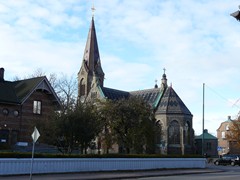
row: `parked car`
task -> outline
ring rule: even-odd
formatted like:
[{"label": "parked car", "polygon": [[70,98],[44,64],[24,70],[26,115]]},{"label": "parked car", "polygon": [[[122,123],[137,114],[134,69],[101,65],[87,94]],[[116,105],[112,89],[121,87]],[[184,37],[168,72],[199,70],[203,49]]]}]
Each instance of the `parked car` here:
[{"label": "parked car", "polygon": [[231,166],[239,165],[240,167],[240,155],[230,155],[226,154],[228,155],[224,155],[220,158],[219,158],[216,160],[214,162],[215,165],[233,165]]}]

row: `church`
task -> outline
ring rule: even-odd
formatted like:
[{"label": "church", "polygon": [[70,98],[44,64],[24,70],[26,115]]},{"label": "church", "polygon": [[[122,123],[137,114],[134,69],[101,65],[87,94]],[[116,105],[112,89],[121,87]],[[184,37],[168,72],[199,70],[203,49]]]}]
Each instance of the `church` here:
[{"label": "church", "polygon": [[133,96],[142,98],[153,107],[156,120],[160,122],[162,130],[161,139],[156,145],[159,153],[164,154],[194,154],[194,133],[192,121],[193,116],[189,110],[181,99],[174,90],[172,86],[167,84],[167,77],[164,69],[160,85],[154,84],[156,85],[152,88],[134,91],[129,92],[107,87],[104,86],[104,78],[105,74],[101,65],[100,56],[97,39],[94,21],[94,16],[92,18],[89,31],[81,65],[78,75],[78,100],[84,103],[92,99],[107,99],[116,100]]}]

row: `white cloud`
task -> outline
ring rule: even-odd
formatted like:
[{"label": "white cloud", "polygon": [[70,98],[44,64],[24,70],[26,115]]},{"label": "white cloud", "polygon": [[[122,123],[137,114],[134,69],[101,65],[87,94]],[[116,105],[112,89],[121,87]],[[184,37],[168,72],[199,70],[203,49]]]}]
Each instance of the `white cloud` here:
[{"label": "white cloud", "polygon": [[[230,14],[238,9],[239,2],[235,0],[227,1],[223,0],[201,1],[187,0],[171,1],[147,0],[108,0],[104,1],[96,0],[94,4],[96,9],[95,14],[95,20],[101,59],[106,78],[104,83],[108,87],[125,90],[135,90],[153,87],[156,77],[159,83],[165,66],[169,85],[172,81],[175,90],[194,115],[193,123],[196,132],[201,133],[202,89],[203,83],[220,93],[226,99],[239,99],[240,78],[239,73],[240,24]],[[16,75],[29,74],[39,67],[49,73],[63,72],[69,75],[77,74],[81,63],[91,17],[91,10],[92,2],[85,0],[59,0],[23,1],[10,0],[0,2],[0,66],[5,68],[6,78],[10,78]],[[228,115],[236,115],[239,109],[231,107],[227,101],[222,99],[207,88],[206,113],[206,128],[211,132],[215,132],[221,121],[225,120]]]}]

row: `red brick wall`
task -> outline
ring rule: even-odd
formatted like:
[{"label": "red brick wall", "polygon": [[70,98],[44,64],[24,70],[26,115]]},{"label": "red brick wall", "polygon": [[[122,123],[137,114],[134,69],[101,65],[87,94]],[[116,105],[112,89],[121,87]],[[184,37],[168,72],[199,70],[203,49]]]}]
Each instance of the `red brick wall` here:
[{"label": "red brick wall", "polygon": [[[240,153],[240,151],[238,147],[233,143],[229,143],[228,139],[226,138],[228,133],[231,132],[225,128],[229,125],[231,125],[231,121],[225,121],[227,122],[223,122],[217,131],[218,145],[219,146],[223,148],[223,150],[218,152],[220,155],[229,153],[230,154],[236,154]],[[223,137],[222,136],[222,132],[225,132],[225,138]]]},{"label": "red brick wall", "polygon": [[[8,130],[9,132],[14,131],[18,131],[18,141],[27,142],[32,142],[31,134],[32,134],[34,126],[38,123],[44,123],[44,122],[48,117],[52,115],[52,113],[55,108],[55,106],[52,100],[53,100],[52,96],[43,91],[36,91],[21,105],[12,105],[0,104],[0,130]],[[38,100],[42,102],[42,109],[41,114],[34,114],[33,111],[33,102],[34,100]],[[7,115],[3,115],[2,111],[5,107],[9,110],[9,114]],[[15,117],[13,113],[14,109],[19,111],[19,116]],[[9,139],[11,138],[10,136]]]}]

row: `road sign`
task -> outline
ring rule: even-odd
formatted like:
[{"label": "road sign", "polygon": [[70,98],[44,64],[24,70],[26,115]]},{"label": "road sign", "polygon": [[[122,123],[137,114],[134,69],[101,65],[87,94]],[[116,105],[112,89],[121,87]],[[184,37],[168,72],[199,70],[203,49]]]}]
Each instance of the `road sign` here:
[{"label": "road sign", "polygon": [[40,134],[36,127],[34,127],[34,132],[32,134],[32,138],[34,143],[37,141],[40,135]]},{"label": "road sign", "polygon": [[218,146],[217,149],[217,151],[221,151],[222,149],[222,147]]},{"label": "road sign", "polygon": [[40,136],[40,134],[36,127],[34,127],[34,132],[32,134],[33,143],[32,154],[31,164],[30,175],[30,180],[32,180],[32,176],[33,164],[34,154],[35,144],[38,139]]}]

